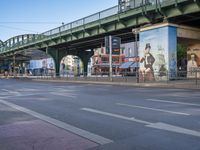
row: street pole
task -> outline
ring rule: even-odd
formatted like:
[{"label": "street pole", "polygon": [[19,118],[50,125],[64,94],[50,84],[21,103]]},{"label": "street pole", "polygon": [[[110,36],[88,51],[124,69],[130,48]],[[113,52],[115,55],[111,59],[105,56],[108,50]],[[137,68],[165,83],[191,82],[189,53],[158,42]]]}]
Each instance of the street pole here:
[{"label": "street pole", "polygon": [[[141,29],[137,28],[132,30],[135,35],[135,46],[136,56],[137,58],[139,54],[138,43],[138,35],[140,30]],[[136,78],[138,84],[139,82],[139,71],[138,66],[139,68],[139,63],[137,59],[136,61],[137,65],[136,72]],[[139,59],[139,61],[140,61],[140,60]]]},{"label": "street pole", "polygon": [[109,36],[109,73],[110,81],[112,81],[112,36]]},{"label": "street pole", "polygon": [[14,52],[13,61],[13,67],[14,79],[16,76],[15,64],[16,62],[15,58],[15,54]]},{"label": "street pole", "polygon": [[198,83],[198,79],[197,76],[198,78],[197,74],[198,70],[196,68],[195,73],[195,82],[197,87]]}]

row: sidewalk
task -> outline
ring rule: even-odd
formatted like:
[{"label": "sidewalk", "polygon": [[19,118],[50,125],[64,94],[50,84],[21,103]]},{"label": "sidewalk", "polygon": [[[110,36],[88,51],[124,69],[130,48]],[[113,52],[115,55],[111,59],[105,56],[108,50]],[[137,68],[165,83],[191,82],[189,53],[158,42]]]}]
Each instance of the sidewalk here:
[{"label": "sidewalk", "polygon": [[[168,88],[187,89],[195,89],[200,90],[200,78],[197,82],[194,80],[176,80],[168,81],[156,82],[136,83],[136,80],[130,80],[124,81],[124,79],[122,78],[118,80],[116,80],[112,82],[107,78],[104,79],[98,78],[98,80],[91,80],[91,78],[69,78],[52,78],[34,77],[27,77],[20,76],[15,78],[15,79],[24,80],[30,80],[40,82],[50,82],[65,83],[69,83],[88,84],[94,84],[105,85],[109,85],[128,86],[139,87],[158,88]],[[0,77],[0,79],[14,79],[14,77],[7,77],[9,78],[4,77]]]},{"label": "sidewalk", "polygon": [[160,88],[169,88],[186,89],[200,89],[200,83],[199,83],[196,85],[195,81],[183,81],[185,80],[179,81],[158,82],[152,83],[145,83],[127,82],[119,82],[101,81],[92,81],[86,80],[88,81],[80,80],[75,80],[57,79],[32,79],[33,81],[44,82],[50,82],[67,83],[91,84],[109,85],[127,86],[139,87]]}]

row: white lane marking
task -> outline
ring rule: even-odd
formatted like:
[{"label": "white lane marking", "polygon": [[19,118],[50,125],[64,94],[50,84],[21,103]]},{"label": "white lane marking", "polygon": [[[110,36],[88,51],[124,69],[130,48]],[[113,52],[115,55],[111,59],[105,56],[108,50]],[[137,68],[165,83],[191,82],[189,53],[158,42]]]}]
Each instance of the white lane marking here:
[{"label": "white lane marking", "polygon": [[175,126],[168,124],[167,124],[160,122],[161,123],[150,124],[152,125],[147,125],[147,127],[149,127],[159,129],[168,131],[178,133],[189,135],[200,137],[200,132],[188,129],[183,128],[181,127]]},{"label": "white lane marking", "polygon": [[5,89],[0,89],[3,91],[9,92],[9,90]]},{"label": "white lane marking", "polygon": [[178,112],[166,110],[153,108],[149,107],[145,107],[136,105],[132,105],[119,103],[116,103],[117,105],[129,107],[143,109],[156,111],[168,113],[179,115],[183,115],[188,116],[191,114],[184,113],[182,112]]},{"label": "white lane marking", "polygon": [[41,90],[29,88],[22,88],[17,91],[24,92],[36,92]]},{"label": "white lane marking", "polygon": [[183,102],[167,101],[168,100],[166,100],[152,99],[146,99],[144,100],[157,102],[170,103],[175,104],[186,105],[195,106],[199,106],[200,108],[200,104],[187,103]]},{"label": "white lane marking", "polygon": [[77,96],[75,94],[71,93],[64,93],[54,92],[50,92],[50,94],[58,96],[68,97],[72,98],[76,98]]},{"label": "white lane marking", "polygon": [[76,134],[80,136],[90,140],[94,142],[102,145],[110,143],[114,142],[111,140],[98,135],[90,132],[73,126],[61,121],[55,119],[42,114],[36,112],[26,108],[20,106],[3,100],[0,100],[0,103],[4,104],[18,110],[33,116],[49,123],[66,130]]},{"label": "white lane marking", "polygon": [[131,117],[128,117],[116,114],[106,112],[102,111],[89,108],[81,108],[81,110],[82,110],[95,113],[104,115],[109,116],[116,118],[122,119],[125,120],[132,121],[144,124],[151,124],[151,122],[149,122],[141,120],[136,119],[133,117],[129,118]]},{"label": "white lane marking", "polygon": [[16,96],[21,96],[23,94],[19,93],[21,92],[15,91],[4,89],[1,90],[9,93],[12,94],[14,94]]},{"label": "white lane marking", "polygon": [[182,134],[189,135],[193,136],[200,137],[200,132],[193,130],[188,129],[176,126],[160,122],[156,123],[154,123],[148,122],[143,120],[135,119],[135,117],[130,118],[125,116],[120,115],[107,112],[103,111],[90,108],[81,108],[81,110],[89,112],[103,115],[112,117],[116,118],[130,121],[139,123],[144,124],[145,124],[146,127],[158,129],[172,132]]}]

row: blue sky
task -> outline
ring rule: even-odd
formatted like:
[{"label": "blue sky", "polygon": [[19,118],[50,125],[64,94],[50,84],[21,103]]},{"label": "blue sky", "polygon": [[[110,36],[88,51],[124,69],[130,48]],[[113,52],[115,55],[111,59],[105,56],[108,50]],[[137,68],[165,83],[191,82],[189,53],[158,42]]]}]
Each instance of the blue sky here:
[{"label": "blue sky", "polygon": [[60,26],[62,22],[68,23],[95,13],[113,6],[117,5],[118,0],[1,0],[0,3],[1,7],[0,12],[0,38],[3,42],[13,36],[24,34],[31,33],[41,33],[56,27]]}]

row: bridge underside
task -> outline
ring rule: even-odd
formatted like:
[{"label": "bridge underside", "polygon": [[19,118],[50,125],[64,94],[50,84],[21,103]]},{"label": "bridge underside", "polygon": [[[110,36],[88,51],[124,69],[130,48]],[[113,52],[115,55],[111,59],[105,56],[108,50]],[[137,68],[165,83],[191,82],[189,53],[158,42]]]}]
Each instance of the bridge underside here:
[{"label": "bridge underside", "polygon": [[13,60],[13,57],[15,57],[15,60],[18,61],[24,61],[37,60],[47,58],[49,57],[48,54],[47,54],[40,50],[34,49],[29,49],[27,50],[19,51],[17,52],[13,55],[5,56],[1,56],[0,59],[3,60]]},{"label": "bridge underside", "polygon": [[[54,46],[50,47],[56,49],[66,49],[70,51],[77,50],[82,50],[82,51],[90,49],[98,48],[104,46],[105,42],[105,36],[111,35],[116,36],[121,38],[122,42],[122,43],[126,43],[135,41],[135,37],[133,33],[132,32],[132,28],[128,28],[126,29],[120,30],[110,33],[103,34],[92,37],[88,37],[88,38],[81,39],[74,41],[61,44]],[[46,49],[41,49],[44,50]]]},{"label": "bridge underside", "polygon": [[170,23],[174,23],[180,25],[184,25],[194,27],[200,28],[200,12],[196,13],[194,13],[186,15],[180,16],[175,17],[170,19],[169,20]]}]

